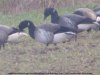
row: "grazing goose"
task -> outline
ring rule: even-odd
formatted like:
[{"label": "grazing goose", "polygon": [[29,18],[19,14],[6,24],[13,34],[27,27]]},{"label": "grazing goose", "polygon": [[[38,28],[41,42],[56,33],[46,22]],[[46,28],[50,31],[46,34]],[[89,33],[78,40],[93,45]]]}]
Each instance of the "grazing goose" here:
[{"label": "grazing goose", "polygon": [[72,31],[77,33],[78,27],[77,25],[81,23],[82,23],[86,22],[88,18],[87,17],[75,14],[68,14],[63,16],[59,16],[56,10],[57,9],[51,8],[46,8],[44,11],[44,19],[46,19],[50,14],[51,16],[51,21],[52,23],[56,23],[64,27],[67,27],[71,29]]},{"label": "grazing goose", "polygon": [[[47,8],[44,10],[44,19],[46,19],[48,16],[51,15],[51,23],[56,23],[56,24],[59,24],[61,26],[65,27],[70,29],[70,31],[75,32],[76,34],[78,33],[81,32],[80,30],[77,29],[80,29],[78,28],[78,24],[85,23],[89,20],[91,21],[92,20],[85,16],[82,16],[77,14],[68,14],[63,16],[59,16],[57,12],[56,9],[53,8]],[[62,38],[66,39],[66,37],[62,36]],[[77,40],[77,35],[76,37],[75,40]],[[86,30],[86,29],[83,29]],[[82,31],[84,31],[82,30]],[[65,34],[66,35],[66,34]]]},{"label": "grazing goose", "polygon": [[94,11],[88,8],[80,8],[76,10],[75,9],[74,14],[75,14],[86,17],[88,18],[81,24],[78,24],[78,32],[87,31],[89,32],[90,31],[92,30],[90,29],[97,30],[100,28],[99,20]]},{"label": "grazing goose", "polygon": [[[46,45],[47,46],[52,43],[56,44],[56,43],[60,42],[64,42],[66,40],[62,39],[62,36],[67,37],[69,36],[67,35],[73,35],[70,37],[75,36],[77,35],[73,32],[69,32],[69,30],[68,30],[64,27],[62,27],[57,24],[52,24],[54,23],[48,24],[44,24],[38,27],[35,26],[32,22],[28,20],[26,20],[22,21],[19,25],[20,32],[21,30],[22,32],[24,28],[28,27],[29,33],[30,36],[37,41]],[[65,34],[62,33],[65,32]]]},{"label": "grazing goose", "polygon": [[68,18],[63,16],[59,16],[56,10],[57,9],[51,8],[46,8],[44,11],[44,19],[46,19],[50,14],[51,16],[51,23],[59,24],[61,26],[69,28],[71,31],[76,32],[77,32],[77,26],[73,25],[72,21]]},{"label": "grazing goose", "polygon": [[76,10],[75,9],[74,14],[76,14],[82,16],[87,17],[87,19],[86,23],[91,23],[96,21],[96,15],[94,11],[88,8],[80,8]]},{"label": "grazing goose", "polygon": [[[13,38],[16,37],[17,40],[16,34],[20,33],[19,32],[19,29],[12,27],[11,27],[4,25],[0,25],[0,37],[1,35],[0,40],[0,49],[3,44],[3,47],[5,47],[5,43],[9,42],[7,41],[12,42],[10,41],[15,42]],[[17,36],[22,36],[22,34],[20,34]],[[22,32],[21,31],[21,33],[22,33]],[[17,41],[16,40],[16,42],[17,42]]]}]

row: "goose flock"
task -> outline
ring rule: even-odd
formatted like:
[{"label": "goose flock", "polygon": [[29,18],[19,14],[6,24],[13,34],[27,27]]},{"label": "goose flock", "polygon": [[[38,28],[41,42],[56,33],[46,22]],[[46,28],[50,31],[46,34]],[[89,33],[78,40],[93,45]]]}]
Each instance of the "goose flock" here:
[{"label": "goose flock", "polygon": [[19,23],[18,28],[16,27],[11,27],[4,25],[0,25],[0,48],[3,47],[5,47],[5,44],[9,42],[12,43],[18,43],[18,39],[19,39],[24,36],[28,36],[28,34],[23,31],[25,30],[23,29],[28,28],[29,36],[33,39],[34,39],[39,42],[45,44],[47,47],[49,44],[53,44],[56,45],[58,43],[64,43],[68,41],[69,41],[74,38],[76,42],[78,33],[80,33],[84,31],[90,32],[92,30],[96,30],[94,31],[100,30],[100,6],[99,6],[94,9],[93,10],[88,8],[79,8],[73,11],[73,13],[68,14],[60,16],[56,9],[51,7],[47,8],[44,9],[44,20],[46,20],[48,16],[51,16],[51,23],[46,23],[39,26],[35,25],[32,21],[28,20],[24,20]]}]

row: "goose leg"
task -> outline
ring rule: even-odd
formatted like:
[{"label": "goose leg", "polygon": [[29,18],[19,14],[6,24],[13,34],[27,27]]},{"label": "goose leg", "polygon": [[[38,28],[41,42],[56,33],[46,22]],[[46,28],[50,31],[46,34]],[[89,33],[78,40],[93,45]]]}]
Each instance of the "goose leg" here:
[{"label": "goose leg", "polygon": [[56,42],[55,44],[54,42],[54,46],[57,46]]},{"label": "goose leg", "polygon": [[75,41],[77,41],[77,34],[73,37],[75,37]]},{"label": "goose leg", "polygon": [[1,46],[0,44],[0,48],[1,50]]},{"label": "goose leg", "polygon": [[5,48],[5,44],[3,44],[3,50]]},{"label": "goose leg", "polygon": [[88,33],[91,32],[91,28],[87,30]]},{"label": "goose leg", "polygon": [[63,43],[66,43],[66,41],[63,41]]},{"label": "goose leg", "polygon": [[45,45],[48,46],[50,44],[48,43]]},{"label": "goose leg", "polygon": [[66,41],[69,42],[74,38],[75,43],[77,40],[77,35],[78,34],[74,35]]}]

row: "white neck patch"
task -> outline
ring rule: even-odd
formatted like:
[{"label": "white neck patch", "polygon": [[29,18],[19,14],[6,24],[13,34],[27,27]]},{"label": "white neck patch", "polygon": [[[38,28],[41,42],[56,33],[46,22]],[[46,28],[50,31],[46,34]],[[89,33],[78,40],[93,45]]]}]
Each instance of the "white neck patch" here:
[{"label": "white neck patch", "polygon": [[30,26],[30,23],[28,21],[28,26]]},{"label": "white neck patch", "polygon": [[100,16],[97,16],[97,17],[96,21],[100,21]]}]

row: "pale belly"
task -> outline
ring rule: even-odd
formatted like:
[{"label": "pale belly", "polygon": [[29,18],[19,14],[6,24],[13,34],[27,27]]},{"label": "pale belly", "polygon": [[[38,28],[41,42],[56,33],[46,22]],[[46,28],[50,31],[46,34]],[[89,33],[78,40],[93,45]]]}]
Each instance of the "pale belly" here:
[{"label": "pale belly", "polygon": [[8,36],[8,38],[7,42],[10,43],[15,43],[16,44],[21,42],[25,40],[26,36],[29,36],[25,33],[20,32],[22,33],[17,32],[19,33],[15,33],[13,34]]},{"label": "pale belly", "polygon": [[71,39],[74,35],[67,34],[63,33],[59,33],[54,35],[53,43],[56,43],[65,42]]}]

